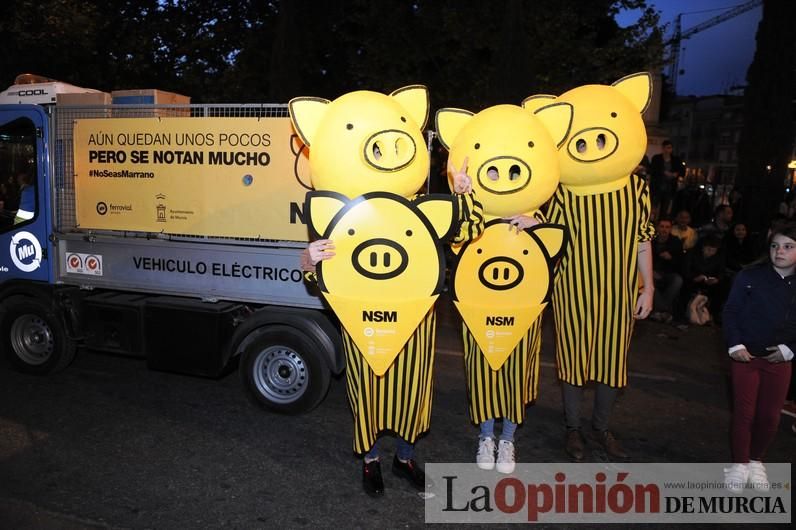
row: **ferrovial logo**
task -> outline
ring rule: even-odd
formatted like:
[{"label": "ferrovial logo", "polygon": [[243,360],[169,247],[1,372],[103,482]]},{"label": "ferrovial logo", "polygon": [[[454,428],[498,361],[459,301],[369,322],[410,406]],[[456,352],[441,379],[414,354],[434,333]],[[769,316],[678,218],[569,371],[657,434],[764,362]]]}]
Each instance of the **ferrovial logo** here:
[{"label": "ferrovial logo", "polygon": [[10,256],[15,266],[20,270],[24,272],[32,272],[39,268],[41,264],[42,254],[42,247],[36,236],[29,232],[25,231],[19,231],[12,237],[10,245]]},{"label": "ferrovial logo", "polygon": [[99,215],[106,215],[108,211],[108,207],[106,203],[101,201],[99,202],[98,202],[96,206],[96,210]]}]

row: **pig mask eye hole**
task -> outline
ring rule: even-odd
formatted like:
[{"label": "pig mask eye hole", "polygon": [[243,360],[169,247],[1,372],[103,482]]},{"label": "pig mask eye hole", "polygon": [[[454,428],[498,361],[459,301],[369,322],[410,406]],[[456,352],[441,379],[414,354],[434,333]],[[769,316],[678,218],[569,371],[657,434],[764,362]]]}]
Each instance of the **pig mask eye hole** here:
[{"label": "pig mask eye hole", "polygon": [[348,230],[348,235],[352,235],[352,237],[355,233],[355,230],[352,228]]},{"label": "pig mask eye hole", "polygon": [[475,143],[474,146],[475,149],[479,149],[480,147],[480,143]]},{"label": "pig mask eye hole", "polygon": [[535,144],[534,143],[533,141],[529,141],[528,143],[528,147],[533,148]]},{"label": "pig mask eye hole", "polygon": [[406,236],[411,237],[413,234],[412,230],[406,230]]},{"label": "pig mask eye hole", "polygon": [[352,130],[353,128],[353,124],[349,123],[346,126],[346,127],[348,130]]},{"label": "pig mask eye hole", "polygon": [[480,254],[484,251],[483,250],[479,248],[476,252],[479,254]]},{"label": "pig mask eye hole", "polygon": [[611,114],[610,114],[612,118],[616,118],[617,117],[617,113],[615,112],[611,112]]}]

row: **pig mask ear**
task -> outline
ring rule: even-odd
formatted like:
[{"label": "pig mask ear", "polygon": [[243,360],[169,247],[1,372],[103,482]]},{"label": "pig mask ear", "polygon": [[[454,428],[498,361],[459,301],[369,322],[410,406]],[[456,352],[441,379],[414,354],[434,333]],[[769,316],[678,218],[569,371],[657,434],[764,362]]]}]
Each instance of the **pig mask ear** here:
[{"label": "pig mask ear", "polygon": [[409,114],[421,130],[425,127],[428,117],[428,113],[430,104],[428,90],[424,85],[411,85],[396,90],[390,94]]},{"label": "pig mask ear", "polygon": [[304,211],[309,213],[309,219],[308,226],[312,240],[323,237],[332,220],[339,211],[347,205],[348,199],[343,195],[335,192],[325,191],[308,193]]},{"label": "pig mask ear", "polygon": [[455,224],[455,220],[458,216],[456,204],[451,197],[446,196],[443,198],[436,197],[432,196],[424,196],[413,201],[416,206],[427,218],[434,229],[436,237],[440,240],[449,240]]},{"label": "pig mask ear", "polygon": [[532,226],[528,231],[538,236],[551,258],[556,259],[563,249],[566,236],[565,228],[561,225],[549,225],[545,224],[537,228]]},{"label": "pig mask ear", "polygon": [[562,146],[570,131],[573,117],[573,107],[570,103],[562,102],[559,102],[544,106],[535,111],[534,115],[542,121],[545,127],[552,137],[558,148]]},{"label": "pig mask ear", "polygon": [[317,129],[331,102],[327,99],[310,97],[298,97],[290,100],[289,105],[289,112],[292,123],[295,130],[305,145],[310,146]]},{"label": "pig mask ear", "polygon": [[466,124],[472,118],[473,113],[467,110],[452,108],[444,108],[437,111],[435,118],[437,135],[440,141],[446,149],[450,150],[450,146],[455,142],[455,138]]},{"label": "pig mask ear", "polygon": [[525,109],[534,112],[538,110],[542,107],[553,103],[557,96],[545,94],[540,94],[538,95],[533,95],[528,97],[523,100],[521,106]]},{"label": "pig mask ear", "polygon": [[618,90],[631,101],[634,107],[638,109],[642,115],[649,105],[652,95],[652,80],[651,75],[647,72],[641,72],[629,75],[613,83],[612,86]]}]

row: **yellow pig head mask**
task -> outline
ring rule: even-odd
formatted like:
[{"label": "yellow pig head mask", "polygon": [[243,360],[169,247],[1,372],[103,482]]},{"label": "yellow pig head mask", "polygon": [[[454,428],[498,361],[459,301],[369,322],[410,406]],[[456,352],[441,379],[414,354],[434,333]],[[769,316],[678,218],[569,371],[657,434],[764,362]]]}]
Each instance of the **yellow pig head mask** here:
[{"label": "yellow pig head mask", "polygon": [[646,150],[647,137],[642,115],[650,102],[652,91],[651,75],[645,71],[624,77],[610,85],[584,85],[568,91],[558,97],[547,95],[537,95],[527,98],[523,103],[524,108],[533,109],[550,104],[552,100],[570,103],[574,110],[572,128],[566,143],[559,151],[561,175],[561,184],[580,194],[600,193],[621,187],[642,158]]},{"label": "yellow pig head mask", "polygon": [[459,168],[466,156],[473,180],[473,188],[488,215],[498,217],[517,215],[535,210],[551,197],[559,183],[557,149],[565,140],[569,132],[573,113],[571,104],[562,102],[548,104],[532,111],[513,105],[499,105],[487,108],[476,114],[461,109],[447,108],[439,110],[436,115],[436,127],[442,144],[450,150],[451,162]]},{"label": "yellow pig head mask", "polygon": [[345,94],[332,101],[313,97],[294,98],[289,103],[290,116],[294,127],[301,139],[309,148],[309,161],[312,184],[316,190],[335,191],[351,198],[379,190],[411,198],[421,188],[428,174],[429,157],[422,134],[428,115],[429,101],[426,86],[414,85],[399,89],[387,95],[371,91],[357,91]]}]

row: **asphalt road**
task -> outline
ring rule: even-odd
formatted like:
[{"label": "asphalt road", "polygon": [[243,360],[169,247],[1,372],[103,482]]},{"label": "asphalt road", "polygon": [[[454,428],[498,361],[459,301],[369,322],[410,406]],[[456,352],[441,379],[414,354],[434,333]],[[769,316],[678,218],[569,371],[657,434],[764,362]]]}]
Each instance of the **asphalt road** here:
[{"label": "asphalt road", "polygon": [[[424,521],[424,499],[385,470],[386,495],[373,501],[360,490],[361,461],[351,451],[352,422],[346,400],[344,379],[333,380],[327,399],[310,414],[291,417],[268,413],[254,407],[244,396],[237,374],[213,380],[149,371],[141,360],[82,352],[64,373],[42,378],[13,373],[5,362],[0,363],[0,528],[72,529],[123,528],[419,527]],[[729,397],[726,361],[718,328],[690,328],[684,331],[662,324],[643,322],[637,326],[631,351],[630,386],[622,393],[614,411],[613,428],[636,462],[728,462]],[[441,301],[432,430],[417,444],[418,460],[432,462],[472,462],[478,431],[468,420],[458,324],[446,299]],[[518,462],[564,462],[560,393],[555,376],[551,329],[546,325],[540,396],[517,435]],[[787,418],[769,453],[769,461],[791,462],[796,441]],[[598,461],[602,456],[596,451],[587,457]],[[591,409],[588,399],[584,404],[584,415]]]}]

